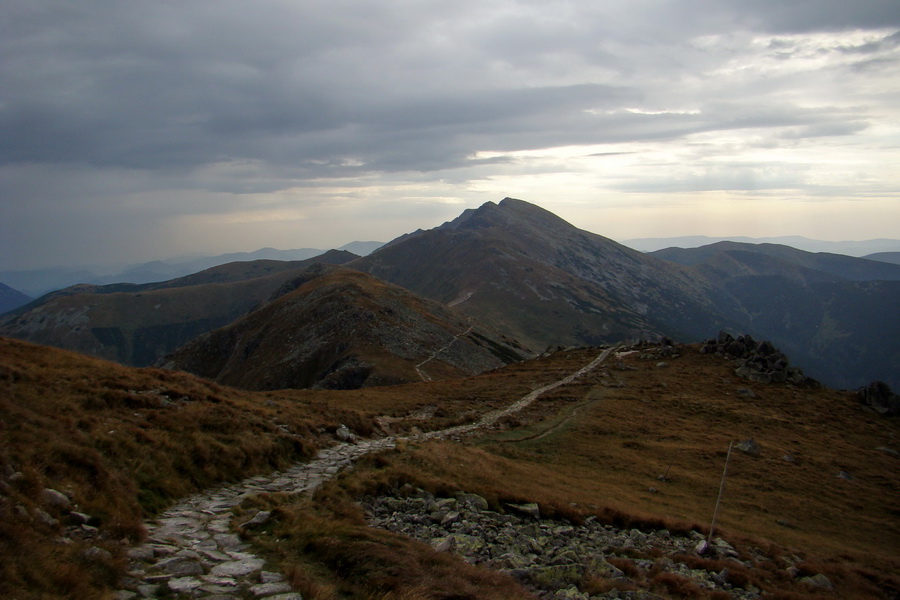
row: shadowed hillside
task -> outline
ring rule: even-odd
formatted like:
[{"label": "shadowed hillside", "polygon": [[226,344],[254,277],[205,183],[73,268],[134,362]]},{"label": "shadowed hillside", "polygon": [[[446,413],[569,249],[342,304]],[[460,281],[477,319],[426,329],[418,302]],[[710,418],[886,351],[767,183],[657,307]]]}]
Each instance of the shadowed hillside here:
[{"label": "shadowed hillside", "polygon": [[250,389],[269,389],[317,387],[345,389],[472,375],[521,359],[529,352],[515,342],[435,302],[358,271],[318,265],[283,286],[266,304],[234,323],[199,337],[165,358],[166,367],[181,369],[230,385]]},{"label": "shadowed hillside", "polygon": [[304,261],[288,262],[266,260],[223,265],[170,281],[150,284],[113,284],[104,286],[78,285],[49,294],[7,315],[0,325],[0,334],[43,344],[69,349],[135,366],[149,365],[196,336],[226,324],[250,311],[282,285],[316,262],[340,264],[357,256],[346,252],[333,251],[317,258]]},{"label": "shadowed hillside", "polygon": [[720,305],[735,319],[744,323],[746,331],[771,339],[802,365],[807,373],[833,387],[854,389],[874,380],[883,380],[893,387],[900,387],[900,344],[895,336],[887,333],[900,331],[900,314],[896,309],[900,291],[900,266],[864,259],[824,253],[810,253],[783,246],[764,244],[758,245],[725,242],[694,249],[669,249],[656,252],[652,255],[691,266],[732,299]]}]

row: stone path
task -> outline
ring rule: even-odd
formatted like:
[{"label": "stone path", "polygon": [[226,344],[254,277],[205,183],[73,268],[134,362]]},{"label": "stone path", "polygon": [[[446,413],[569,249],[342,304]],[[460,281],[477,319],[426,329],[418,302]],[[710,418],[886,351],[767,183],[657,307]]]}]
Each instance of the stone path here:
[{"label": "stone path", "polygon": [[[267,492],[310,494],[322,483],[365,454],[396,447],[397,438],[388,437],[383,439],[360,440],[353,444],[343,443],[321,451],[311,462],[296,465],[285,471],[250,478],[238,483],[210,490],[184,499],[146,525],[148,535],[145,544],[129,550],[130,576],[123,590],[116,592],[119,600],[178,595],[209,600],[236,600],[240,598],[257,598],[271,600],[302,600],[299,593],[294,592],[281,574],[266,570],[264,560],[249,552],[249,547],[231,529],[231,510],[248,497]],[[543,394],[575,380],[600,365],[616,348],[606,350],[589,364],[563,379],[534,390],[510,406],[487,413],[477,422],[413,436],[408,440],[456,439],[492,425],[502,417],[523,409]],[[269,516],[263,512],[253,518],[261,524]]]}]

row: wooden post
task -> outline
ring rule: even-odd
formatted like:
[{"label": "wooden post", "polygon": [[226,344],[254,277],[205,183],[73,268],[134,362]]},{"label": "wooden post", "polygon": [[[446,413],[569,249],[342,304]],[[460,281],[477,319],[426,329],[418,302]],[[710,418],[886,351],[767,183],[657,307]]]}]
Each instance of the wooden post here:
[{"label": "wooden post", "polygon": [[722,496],[724,491],[728,465],[733,445],[733,441],[731,441],[728,450],[721,480],[719,492],[714,511],[710,528],[709,534],[707,538],[707,546],[708,548],[713,536],[715,524]]}]

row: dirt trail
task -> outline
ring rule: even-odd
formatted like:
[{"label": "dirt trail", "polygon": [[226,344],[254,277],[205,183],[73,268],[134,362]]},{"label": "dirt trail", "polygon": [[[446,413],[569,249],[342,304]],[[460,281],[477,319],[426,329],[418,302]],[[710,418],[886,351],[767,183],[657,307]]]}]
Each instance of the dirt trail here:
[{"label": "dirt trail", "polygon": [[[169,594],[185,594],[195,598],[226,600],[248,596],[270,600],[302,600],[300,594],[293,592],[281,574],[266,570],[264,560],[249,552],[249,548],[231,529],[231,509],[250,496],[266,492],[277,492],[311,494],[318,486],[367,453],[394,448],[399,438],[388,437],[340,444],[323,450],[310,462],[296,465],[285,471],[250,478],[236,484],[224,486],[186,498],[147,524],[147,542],[129,551],[131,580],[117,594],[118,600],[129,600]],[[599,366],[616,348],[608,348],[587,365],[564,378],[534,390],[508,407],[488,412],[477,422],[399,439],[413,440],[456,439],[493,425],[501,418],[523,409],[547,392],[570,383]],[[255,518],[266,519],[266,514]]]},{"label": "dirt trail", "polygon": [[445,351],[457,341],[461,337],[467,335],[473,330],[473,326],[469,326],[467,330],[454,336],[452,340],[443,347],[437,350],[429,357],[415,366],[417,372],[424,382],[431,381],[431,377],[422,371],[420,368],[432,360],[439,354]]}]

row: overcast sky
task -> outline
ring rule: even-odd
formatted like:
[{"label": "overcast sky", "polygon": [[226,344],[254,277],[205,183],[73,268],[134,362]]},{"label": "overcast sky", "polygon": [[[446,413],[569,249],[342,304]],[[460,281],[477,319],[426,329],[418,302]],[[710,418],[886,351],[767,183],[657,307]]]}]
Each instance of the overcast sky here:
[{"label": "overcast sky", "polygon": [[583,228],[614,239],[700,234],[762,236],[797,235],[830,240],[900,237],[900,3],[896,0],[440,0],[77,0],[0,0],[0,270],[84,263],[136,262],[190,253],[339,246],[353,240],[388,240],[411,230],[434,227],[470,207],[512,196],[536,203]]}]

